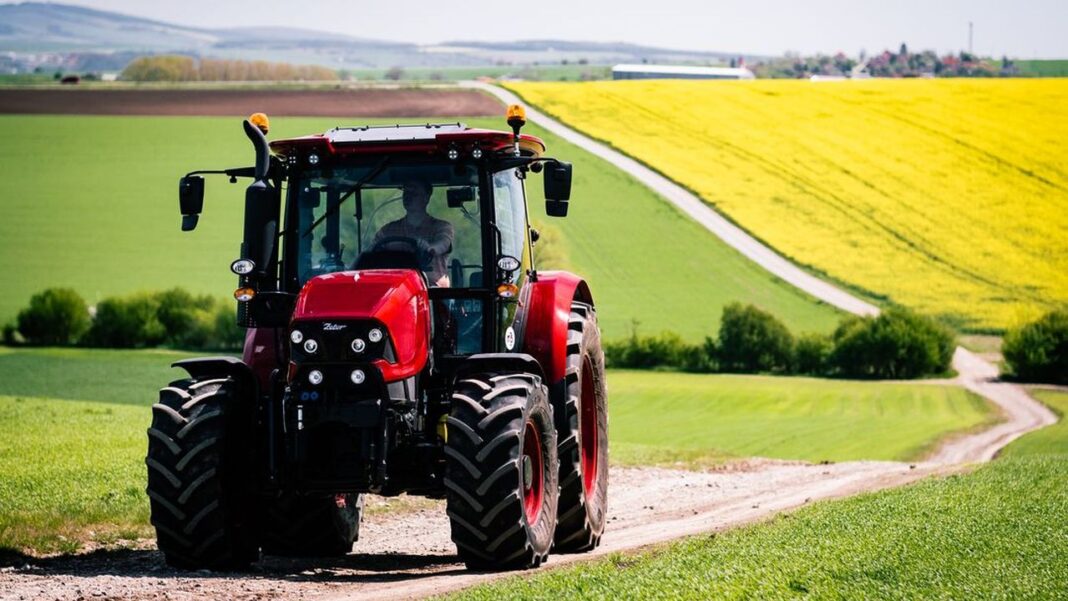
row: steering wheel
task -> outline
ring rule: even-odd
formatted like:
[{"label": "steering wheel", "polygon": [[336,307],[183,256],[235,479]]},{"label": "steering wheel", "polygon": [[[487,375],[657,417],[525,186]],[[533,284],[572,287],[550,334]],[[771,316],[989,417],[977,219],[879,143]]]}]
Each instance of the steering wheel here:
[{"label": "steering wheel", "polygon": [[387,251],[394,250],[387,247],[396,244],[406,245],[415,256],[420,269],[425,271],[430,269],[433,256],[427,243],[421,239],[405,236],[386,236],[375,242],[370,251],[372,252]]}]

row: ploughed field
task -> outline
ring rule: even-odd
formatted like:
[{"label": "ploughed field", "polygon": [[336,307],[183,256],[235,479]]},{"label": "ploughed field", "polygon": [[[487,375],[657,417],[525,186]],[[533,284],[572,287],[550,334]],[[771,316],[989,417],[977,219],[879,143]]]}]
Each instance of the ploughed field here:
[{"label": "ploughed field", "polygon": [[662,81],[509,84],[510,88],[544,111],[644,162],[692,190],[738,224],[791,259],[872,296],[950,319],[973,330],[1003,329],[1068,301],[1068,166],[1063,140],[1068,139],[1068,80],[959,80],[885,80],[830,82],[786,81],[712,82]]},{"label": "ploughed field", "polygon": [[[151,405],[156,400],[156,390],[182,375],[166,366],[190,354],[165,351],[118,351],[75,349],[0,349],[0,509],[0,565],[6,553],[74,551],[87,543],[104,543],[150,536],[143,460]],[[611,459],[615,465],[661,465],[705,467],[752,455],[801,460],[910,459],[932,446],[941,437],[991,421],[993,413],[984,402],[958,388],[931,384],[876,384],[775,377],[751,377],[610,371]]]},{"label": "ploughed field", "polygon": [[[196,232],[182,234],[177,209],[177,180],[189,170],[249,166],[254,158],[238,117],[0,115],[0,133],[6,142],[0,149],[0,252],[6,268],[0,272],[0,324],[13,320],[35,292],[54,286],[74,287],[91,305],[110,295],[178,286],[197,292],[227,297],[237,283],[228,266],[238,253],[242,229],[243,183],[231,185],[221,176],[207,176],[205,209]],[[599,322],[609,340],[627,336],[636,321],[643,334],[672,330],[695,342],[716,331],[722,306],[732,301],[752,302],[777,315],[797,331],[830,331],[840,316],[831,308],[778,281],[610,164],[531,126],[525,130],[546,138],[552,155],[576,164],[570,215],[563,220],[544,216],[540,175],[529,178],[530,215],[549,235],[535,253],[558,255],[564,264],[589,280],[597,302]],[[366,118],[315,118],[272,116],[271,139],[324,131],[337,125],[356,125],[374,121]],[[502,117],[460,119],[472,126],[508,129]],[[389,123],[441,121],[440,117],[389,119]],[[261,106],[250,100],[249,112]]]},{"label": "ploughed field", "polygon": [[333,89],[311,86],[267,89],[253,87],[219,86],[174,88],[145,86],[136,88],[86,89],[54,88],[0,89],[0,114],[156,115],[213,116],[238,115],[259,111],[274,115],[328,116],[337,117],[401,117],[415,115],[445,117],[460,115],[497,115],[499,104],[489,96],[470,90],[435,88],[349,88]]}]

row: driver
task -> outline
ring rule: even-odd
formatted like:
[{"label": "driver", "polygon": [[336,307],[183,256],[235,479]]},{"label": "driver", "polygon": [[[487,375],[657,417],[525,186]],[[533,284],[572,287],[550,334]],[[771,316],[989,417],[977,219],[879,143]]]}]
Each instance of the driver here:
[{"label": "driver", "polygon": [[372,245],[388,237],[404,237],[414,239],[420,246],[419,250],[426,252],[429,257],[429,265],[424,270],[432,286],[445,287],[450,286],[447,268],[448,256],[451,251],[454,237],[454,228],[450,222],[432,217],[427,211],[432,189],[431,183],[422,179],[410,179],[403,183],[403,205],[407,214],[402,218],[386,224],[375,234]]}]

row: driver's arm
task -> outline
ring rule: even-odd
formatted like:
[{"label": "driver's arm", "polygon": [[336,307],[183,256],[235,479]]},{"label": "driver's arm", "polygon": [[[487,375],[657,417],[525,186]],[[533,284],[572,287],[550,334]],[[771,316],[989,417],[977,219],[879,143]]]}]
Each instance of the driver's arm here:
[{"label": "driver's arm", "polygon": [[426,242],[435,255],[445,255],[451,252],[454,238],[454,229],[452,224],[447,221],[442,221],[435,229],[432,235]]}]

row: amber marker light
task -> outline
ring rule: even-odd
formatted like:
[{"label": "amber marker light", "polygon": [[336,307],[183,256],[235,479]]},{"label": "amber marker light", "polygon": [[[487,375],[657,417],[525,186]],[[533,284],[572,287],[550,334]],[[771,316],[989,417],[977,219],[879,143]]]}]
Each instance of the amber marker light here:
[{"label": "amber marker light", "polygon": [[504,298],[515,298],[518,293],[518,288],[515,284],[507,283],[502,283],[497,288],[497,293],[499,297]]},{"label": "amber marker light", "polygon": [[267,134],[269,130],[269,119],[265,113],[258,112],[251,115],[248,120],[265,134]]},{"label": "amber marker light", "polygon": [[247,287],[242,287],[244,288],[239,288],[234,291],[234,298],[241,302],[247,302],[253,299],[256,294],[255,290],[251,288]]}]

